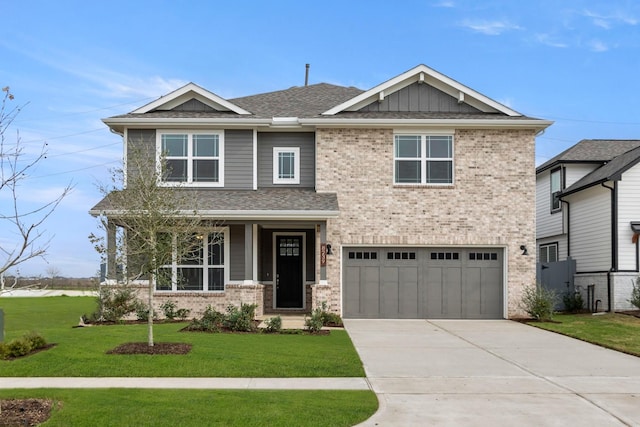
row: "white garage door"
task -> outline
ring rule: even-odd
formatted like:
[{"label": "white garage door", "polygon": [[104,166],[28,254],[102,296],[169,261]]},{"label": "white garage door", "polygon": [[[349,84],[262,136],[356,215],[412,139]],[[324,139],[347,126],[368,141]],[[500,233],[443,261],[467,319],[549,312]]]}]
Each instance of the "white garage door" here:
[{"label": "white garage door", "polygon": [[343,248],[343,318],[422,318],[487,319],[503,318],[503,249],[497,248],[347,248]]}]

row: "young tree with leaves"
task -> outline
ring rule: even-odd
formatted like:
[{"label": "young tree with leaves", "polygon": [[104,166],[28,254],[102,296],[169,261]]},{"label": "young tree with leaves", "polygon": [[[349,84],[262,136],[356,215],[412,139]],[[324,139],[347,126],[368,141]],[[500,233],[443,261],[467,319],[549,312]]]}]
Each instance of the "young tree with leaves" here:
[{"label": "young tree with leaves", "polygon": [[165,284],[173,279],[170,273],[172,264],[187,264],[201,256],[203,244],[212,243],[202,241],[202,236],[214,227],[210,224],[204,224],[194,207],[197,195],[195,191],[179,185],[163,185],[167,167],[164,158],[160,159],[161,167],[156,167],[155,156],[133,147],[134,143],[129,146],[126,162],[128,174],[122,169],[113,169],[110,184],[98,187],[105,198],[100,202],[101,210],[99,217],[101,228],[115,238],[107,239],[91,234],[89,238],[103,258],[112,268],[116,265],[126,266],[122,271],[118,271],[118,281],[127,284],[137,280],[148,281],[148,345],[153,347],[153,297],[158,283]]}]

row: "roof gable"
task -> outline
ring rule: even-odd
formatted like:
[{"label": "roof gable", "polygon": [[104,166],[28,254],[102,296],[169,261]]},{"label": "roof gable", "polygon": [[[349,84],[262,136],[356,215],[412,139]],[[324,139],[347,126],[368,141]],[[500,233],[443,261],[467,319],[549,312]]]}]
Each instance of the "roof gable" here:
[{"label": "roof gable", "polygon": [[521,114],[438,72],[424,65],[418,66],[332,108],[324,112],[323,115],[335,115],[341,112],[350,112],[359,111],[364,108],[368,108],[376,102],[384,102],[387,97],[400,91],[415,83],[419,85],[425,84],[455,99],[457,103],[467,105],[484,113],[500,113],[510,116],[521,116]]},{"label": "roof gable", "polygon": [[610,161],[616,157],[640,146],[640,140],[620,140],[598,139],[584,139],[537,167],[536,172],[540,173],[550,168],[560,164],[573,163],[597,163],[602,164]]},{"label": "roof gable", "polygon": [[190,83],[164,96],[133,111],[132,114],[142,114],[154,111],[184,110],[184,105],[194,100],[216,111],[230,111],[242,115],[248,115],[252,113],[203,88],[193,83]]}]

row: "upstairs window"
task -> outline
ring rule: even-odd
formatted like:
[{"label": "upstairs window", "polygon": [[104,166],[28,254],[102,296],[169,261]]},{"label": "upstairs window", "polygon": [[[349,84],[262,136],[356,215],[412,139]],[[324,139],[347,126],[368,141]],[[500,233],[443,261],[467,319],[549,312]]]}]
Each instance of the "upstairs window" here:
[{"label": "upstairs window", "polygon": [[550,196],[551,212],[557,212],[561,210],[561,201],[559,196],[564,187],[564,181],[562,172],[562,168],[558,168],[551,171],[550,176]]},{"label": "upstairs window", "polygon": [[165,158],[165,169],[162,173],[162,180],[166,183],[183,183],[200,186],[223,186],[223,134],[218,132],[186,133],[171,132],[160,134],[158,144],[159,151]]},{"label": "upstairs window", "polygon": [[414,184],[447,185],[453,184],[453,137],[449,135],[395,135],[394,144],[394,184]]},{"label": "upstairs window", "polygon": [[273,184],[300,184],[300,147],[273,147]]},{"label": "upstairs window", "polygon": [[552,243],[550,244],[540,245],[539,250],[539,258],[538,262],[543,263],[558,262],[558,243]]}]

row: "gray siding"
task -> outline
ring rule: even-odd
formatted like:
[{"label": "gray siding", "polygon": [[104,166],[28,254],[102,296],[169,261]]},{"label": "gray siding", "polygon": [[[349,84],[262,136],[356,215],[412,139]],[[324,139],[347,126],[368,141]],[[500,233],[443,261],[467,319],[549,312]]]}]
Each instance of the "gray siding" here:
[{"label": "gray siding", "polygon": [[127,176],[133,176],[138,173],[142,167],[150,167],[152,172],[155,165],[155,157],[156,135],[155,130],[141,129],[127,129],[127,147],[126,145],[127,154],[126,164],[127,170]]},{"label": "gray siding", "polygon": [[376,101],[360,109],[360,111],[387,112],[440,112],[463,113],[477,113],[481,111],[465,103],[458,103],[457,99],[425,83],[421,84],[416,82],[404,88],[389,95],[381,102]]},{"label": "gray siding", "polygon": [[218,111],[196,99],[192,99],[172,109],[172,111],[180,111],[201,112],[211,112]]},{"label": "gray siding", "polygon": [[225,159],[224,163],[225,185],[226,189],[253,189],[253,130],[226,130],[224,139]]},{"label": "gray siding", "polygon": [[245,254],[244,225],[231,225],[229,228],[230,245],[228,246],[230,251],[230,280],[233,281],[245,280],[244,274],[245,270]]},{"label": "gray siding", "polygon": [[[290,187],[311,188],[315,188],[315,134],[307,132],[278,132],[274,133],[258,133],[258,187]],[[300,185],[291,185],[273,184],[273,147],[300,147]]]}]

